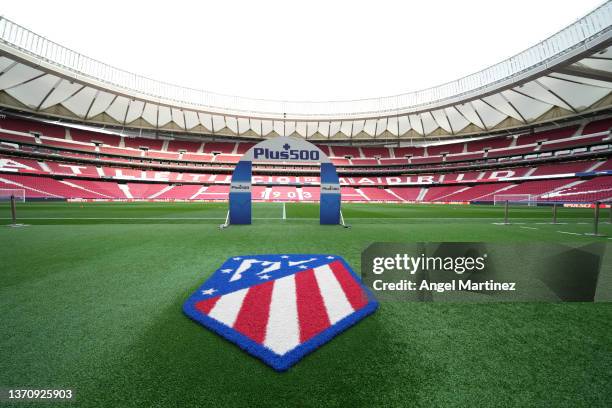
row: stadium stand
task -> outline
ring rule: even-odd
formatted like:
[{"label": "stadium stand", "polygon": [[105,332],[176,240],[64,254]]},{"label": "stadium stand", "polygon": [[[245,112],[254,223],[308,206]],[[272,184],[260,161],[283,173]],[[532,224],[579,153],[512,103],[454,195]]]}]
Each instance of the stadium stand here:
[{"label": "stadium stand", "polygon": [[119,147],[121,139],[120,137],[115,135],[105,134],[82,130],[74,128],[71,128],[69,132],[71,136],[71,140],[87,143],[103,144],[108,146]]},{"label": "stadium stand", "polygon": [[135,199],[147,199],[158,194],[168,186],[165,184],[139,183],[127,183],[126,186],[127,187],[126,191],[129,191],[129,195],[130,195]]},{"label": "stadium stand", "polygon": [[[503,190],[503,194],[530,194],[538,197],[552,192],[562,187],[566,186],[578,180],[574,179],[563,179],[559,180],[547,180],[527,181],[513,185],[509,188]],[[491,194],[479,197],[478,201],[493,201],[493,197],[494,191]]]},{"label": "stadium stand", "polygon": [[398,201],[398,198],[387,190],[382,188],[372,187],[364,187],[360,188],[361,194],[369,201]]},{"label": "stadium stand", "polygon": [[438,145],[428,146],[427,151],[428,155],[433,156],[437,156],[445,154],[456,154],[463,153],[464,149],[464,143],[454,143],[450,144]]},{"label": "stadium stand", "polygon": [[167,150],[173,152],[181,152],[179,151],[187,152],[191,152],[198,153],[203,144],[202,142],[197,142],[178,140],[170,140],[167,147]]},{"label": "stadium stand", "polygon": [[214,142],[206,142],[204,145],[204,153],[222,153],[229,154],[233,153],[236,145],[236,143]]},{"label": "stadium stand", "polygon": [[363,157],[370,158],[389,158],[390,156],[390,149],[385,147],[361,147],[362,155]]},{"label": "stadium stand", "polygon": [[491,196],[496,193],[503,191],[512,186],[512,183],[490,183],[488,184],[478,184],[465,189],[460,189],[455,192],[445,196],[443,200],[441,199],[433,200],[436,201],[462,202],[479,201],[486,201],[482,198]]},{"label": "stadium stand", "polygon": [[445,199],[455,193],[461,192],[466,190],[470,188],[469,186],[462,186],[453,185],[449,186],[442,186],[428,187],[423,197],[423,202],[432,202],[445,201]]},{"label": "stadium stand", "polygon": [[474,141],[466,142],[466,152],[477,152],[487,150],[509,148],[512,144],[512,139],[505,137],[500,137],[496,138],[490,138]]},{"label": "stadium stand", "polygon": [[43,122],[22,120],[23,119],[9,118],[4,118],[0,123],[0,128],[27,133],[35,133],[41,136],[46,136],[65,139],[65,128],[62,126],[51,125]]},{"label": "stadium stand", "polygon": [[533,134],[524,135],[520,135],[517,140],[517,145],[524,145],[553,140],[569,138],[575,134],[579,126],[572,126],[559,129],[533,133]]},{"label": "stadium stand", "polygon": [[355,158],[350,160],[350,163],[354,165],[365,166],[375,166],[379,164],[377,159],[373,158]]},{"label": "stadium stand", "polygon": [[330,146],[331,157],[335,157],[340,158],[349,156],[351,158],[358,158],[362,157],[360,152],[357,147],[347,146]]},{"label": "stadium stand", "polygon": [[163,141],[161,140],[155,140],[143,138],[142,137],[136,138],[124,137],[123,139],[124,147],[129,148],[137,149],[144,148],[150,150],[154,150],[159,151],[162,149]]},{"label": "stadium stand", "polygon": [[579,181],[572,185],[569,185],[559,189],[541,198],[550,201],[563,202],[588,202],[608,200],[612,197],[612,176],[606,176],[584,181]]},{"label": "stadium stand", "polygon": [[[403,201],[410,202],[416,202],[419,196],[424,189],[426,190],[426,188],[416,187],[395,187],[388,189],[389,193],[397,197]],[[426,200],[421,200],[424,201]]]},{"label": "stadium stand", "polygon": [[[585,123],[510,137],[506,136],[423,146],[393,147],[370,146],[318,145],[339,168],[342,185],[342,199],[346,201],[423,202],[492,202],[494,194],[530,194],[548,200],[555,198],[580,202],[611,197],[607,174],[582,174],[586,172],[604,172],[612,169],[610,133],[612,119],[606,118]],[[41,199],[193,200],[228,200],[229,173],[242,154],[253,146],[252,142],[195,141],[128,137],[14,118],[0,119],[0,125],[5,131],[0,133],[0,174],[3,184],[22,185],[28,198]],[[286,178],[286,174],[317,174],[317,168],[290,164],[281,166],[262,166],[254,168],[272,175],[261,182],[256,181],[253,193],[255,200],[275,201],[319,201],[319,187],[304,185],[300,177]],[[580,161],[577,155],[562,155],[575,147],[588,155]],[[373,175],[366,177],[352,177],[354,172]],[[534,163],[534,157],[546,161]],[[295,185],[288,185],[287,180],[294,180]],[[590,150],[590,146],[598,146],[598,150]],[[318,183],[317,176],[310,178]]]},{"label": "stadium stand", "polygon": [[[442,145],[432,145],[425,147],[376,147],[328,146],[327,150],[337,165],[357,166],[406,164],[405,157],[410,157],[410,164],[430,164],[465,161],[488,158],[497,158],[604,143],[610,136],[606,133],[585,137],[581,135],[588,135],[585,131],[597,131],[608,126],[606,120],[599,120],[586,125],[580,135],[574,135],[579,126],[573,126],[526,135],[522,135],[515,139],[506,137],[485,139],[476,141],[450,143]],[[31,135],[24,133],[2,133],[2,140],[20,142],[32,145],[40,145],[73,150],[94,151],[104,154],[137,157],[147,157],[170,160],[228,163],[235,163],[241,154],[251,147],[252,143],[206,142],[202,143],[185,141],[168,141],[167,148],[163,151],[164,141],[144,138],[121,137],[76,129],[63,129],[63,135],[74,134],[71,140],[43,136],[37,140]],[[31,128],[40,129],[31,120],[0,120],[3,128],[18,132]],[[182,157],[169,153],[185,151]],[[52,133],[57,134],[57,125]],[[147,150],[146,154],[142,151],[141,147]]]},{"label": "stadium stand", "polygon": [[302,188],[298,188],[298,194],[302,193],[301,194],[302,201],[319,201],[320,199],[320,189],[317,187],[300,187]]},{"label": "stadium stand", "polygon": [[586,135],[600,132],[604,132],[609,131],[612,126],[612,119],[610,118],[600,120],[592,121],[586,124],[582,132],[582,134]]},{"label": "stadium stand", "polygon": [[556,174],[573,173],[582,172],[590,170],[593,170],[601,165],[601,162],[595,161],[589,161],[585,162],[578,162],[560,163],[538,166],[533,173],[531,173],[532,176],[549,175]]},{"label": "stadium stand", "polygon": [[239,143],[237,143],[236,154],[241,155],[245,153],[252,147],[256,144],[255,143],[243,142]]}]

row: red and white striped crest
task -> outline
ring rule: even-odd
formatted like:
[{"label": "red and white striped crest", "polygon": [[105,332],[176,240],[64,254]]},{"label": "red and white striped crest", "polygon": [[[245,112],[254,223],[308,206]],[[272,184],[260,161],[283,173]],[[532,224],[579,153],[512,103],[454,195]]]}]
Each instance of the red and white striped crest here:
[{"label": "red and white striped crest", "polygon": [[260,256],[230,258],[185,304],[185,312],[192,318],[239,345],[278,370],[284,370],[310,352],[376,309],[377,303],[344,261],[340,257],[327,255],[258,255]]}]

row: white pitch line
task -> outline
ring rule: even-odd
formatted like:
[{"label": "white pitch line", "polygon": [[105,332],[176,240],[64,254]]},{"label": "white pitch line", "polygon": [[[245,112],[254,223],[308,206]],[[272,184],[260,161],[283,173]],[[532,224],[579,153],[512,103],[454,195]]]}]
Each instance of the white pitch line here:
[{"label": "white pitch line", "polygon": [[[19,219],[36,220],[226,220],[222,217],[19,217]],[[258,220],[280,220],[280,218],[274,217],[264,218],[266,217],[253,217],[253,219]],[[1,219],[12,219],[8,217],[0,218]]]},{"label": "white pitch line", "polygon": [[284,220],[286,220],[286,209],[284,201],[283,203],[282,218]]},{"label": "white pitch line", "polygon": [[[377,220],[386,219],[393,220],[391,219],[400,220],[493,220],[501,218],[499,217],[421,217],[415,216],[413,217],[346,217],[352,220],[361,219],[368,220],[373,219]],[[525,220],[529,221],[535,218],[523,218],[515,217],[510,220]],[[518,224],[515,221],[514,224]]]},{"label": "white pitch line", "polygon": [[[224,220],[224,218],[218,217],[185,217],[181,218],[171,217],[19,217],[20,219],[35,220]],[[10,219],[8,218],[2,218],[5,219]]]},{"label": "white pitch line", "polygon": [[557,231],[558,233],[567,234],[573,235],[577,235],[581,236],[583,234],[570,232],[562,231]]},{"label": "white pitch line", "polygon": [[519,228],[527,229],[536,230],[539,228],[533,227],[520,226]]}]

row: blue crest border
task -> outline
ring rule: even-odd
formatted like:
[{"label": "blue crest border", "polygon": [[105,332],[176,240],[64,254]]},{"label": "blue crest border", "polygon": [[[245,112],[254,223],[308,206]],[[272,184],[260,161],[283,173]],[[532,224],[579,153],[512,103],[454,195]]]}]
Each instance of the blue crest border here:
[{"label": "blue crest border", "polygon": [[[195,308],[195,304],[200,300],[199,293],[206,285],[208,279],[189,297],[183,305],[183,311],[188,317],[233,343],[248,353],[262,361],[277,371],[286,371],[304,357],[331,340],[338,335],[377,310],[379,304],[371,292],[361,281],[350,266],[341,256],[331,255],[341,262],[360,285],[368,297],[368,302],[364,307],[341,320],[324,331],[315,336],[284,355],[280,356],[242,334],[202,313]],[[328,254],[312,256],[331,256]],[[252,255],[256,256],[266,256],[264,255]]]}]

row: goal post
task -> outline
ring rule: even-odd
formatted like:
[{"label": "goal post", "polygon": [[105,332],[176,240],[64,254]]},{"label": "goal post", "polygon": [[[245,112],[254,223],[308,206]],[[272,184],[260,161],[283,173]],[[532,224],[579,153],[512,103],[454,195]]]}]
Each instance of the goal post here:
[{"label": "goal post", "polygon": [[494,205],[506,205],[506,203],[509,205],[518,205],[537,206],[537,196],[530,194],[495,194],[493,197],[494,201]]},{"label": "goal post", "polygon": [[21,224],[17,224],[16,207],[16,202],[25,202],[25,189],[14,189],[0,188],[0,202],[8,202],[10,206],[11,216],[12,221],[11,226],[18,226]]}]

